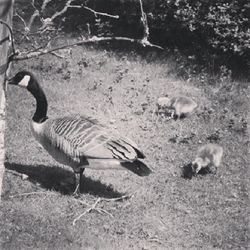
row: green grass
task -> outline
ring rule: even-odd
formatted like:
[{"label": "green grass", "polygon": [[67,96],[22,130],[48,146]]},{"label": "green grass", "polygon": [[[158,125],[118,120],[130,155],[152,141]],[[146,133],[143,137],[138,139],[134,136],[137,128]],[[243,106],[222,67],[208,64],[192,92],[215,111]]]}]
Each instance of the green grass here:
[{"label": "green grass", "polygon": [[[74,175],[70,168],[61,166],[52,159],[38,144],[32,136],[28,126],[36,105],[33,99],[25,90],[9,86],[7,98],[6,161],[6,168],[0,213],[0,249],[151,249],[247,249],[249,233],[247,225],[248,219],[248,190],[249,137],[246,130],[242,126],[242,117],[249,122],[247,111],[249,100],[249,89],[247,85],[239,82],[216,82],[212,85],[184,81],[175,77],[178,65],[165,61],[143,57],[131,52],[106,52],[89,47],[89,48],[73,48],[72,58],[64,60],[48,55],[18,64],[15,69],[26,68],[36,73],[47,95],[49,104],[49,116],[53,117],[76,113],[93,116],[103,123],[131,138],[139,144],[147,157],[146,162],[155,172],[148,177],[142,178],[126,171],[85,171],[84,191],[80,199],[92,205],[98,197],[111,198],[125,194],[133,194],[132,198],[124,201],[116,202],[103,201],[97,206],[111,213],[113,217],[93,211],[87,214],[73,226],[72,221],[87,208],[69,194],[74,190]],[[190,180],[182,178],[181,167],[190,162],[201,144],[209,142],[209,138],[218,142],[224,149],[223,163],[216,174],[200,175]],[[165,94],[172,95],[184,94],[192,97],[199,105],[197,112],[188,118],[177,121],[165,121],[157,118],[154,112],[157,98]],[[30,176],[26,181],[8,170],[12,170]],[[25,192],[40,192],[44,193],[26,196],[16,196]],[[170,139],[177,137],[177,143]]]}]

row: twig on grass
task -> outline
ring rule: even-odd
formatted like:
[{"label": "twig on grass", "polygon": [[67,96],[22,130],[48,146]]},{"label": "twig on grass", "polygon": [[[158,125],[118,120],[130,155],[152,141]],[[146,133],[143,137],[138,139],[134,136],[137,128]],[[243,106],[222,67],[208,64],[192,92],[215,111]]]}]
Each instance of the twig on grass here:
[{"label": "twig on grass", "polygon": [[[85,206],[87,206],[92,207],[91,211],[94,210],[100,213],[104,213],[108,215],[113,218],[113,215],[107,211],[101,208],[97,208],[92,206],[88,203],[87,203],[84,201],[77,199],[75,199],[76,201]],[[86,214],[85,211],[84,214]],[[88,212],[90,212],[89,210]]]},{"label": "twig on grass", "polygon": [[98,203],[102,202],[103,201],[111,202],[118,201],[126,199],[130,199],[133,195],[123,195],[123,196],[115,198],[98,198],[93,205],[90,206],[88,203],[81,201],[83,200],[77,200],[76,198],[77,201],[86,206],[89,206],[89,208],[87,209],[81,214],[76,218],[73,221],[73,227],[79,219],[85,215],[90,212],[94,210],[100,213],[104,213],[108,215],[113,218],[114,216],[110,213],[104,209],[96,207]]},{"label": "twig on grass", "polygon": [[135,194],[131,195],[124,195],[120,197],[114,198],[102,198],[102,201],[109,201],[107,202],[118,201],[132,198],[134,195]]},{"label": "twig on grass", "polygon": [[94,209],[95,209],[96,205],[101,201],[101,198],[98,198],[93,205],[86,210],[85,209],[84,213],[80,214],[78,217],[73,220],[73,227],[79,219],[86,214],[90,212]]},{"label": "twig on grass", "polygon": [[164,244],[160,239],[156,238],[151,238],[147,240],[150,242],[154,242],[158,243],[162,245]]},{"label": "twig on grass", "polygon": [[115,217],[112,215],[112,214],[105,210],[101,208],[96,209],[99,210],[99,211],[104,213],[108,215],[113,218]]}]

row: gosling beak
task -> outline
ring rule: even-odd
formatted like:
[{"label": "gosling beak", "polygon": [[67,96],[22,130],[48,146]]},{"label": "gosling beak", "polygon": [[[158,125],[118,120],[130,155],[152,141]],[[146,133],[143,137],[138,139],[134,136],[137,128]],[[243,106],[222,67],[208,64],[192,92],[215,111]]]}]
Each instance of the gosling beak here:
[{"label": "gosling beak", "polygon": [[199,168],[198,164],[196,163],[192,163],[192,167],[191,165],[193,173],[196,174],[198,173],[200,169]]}]

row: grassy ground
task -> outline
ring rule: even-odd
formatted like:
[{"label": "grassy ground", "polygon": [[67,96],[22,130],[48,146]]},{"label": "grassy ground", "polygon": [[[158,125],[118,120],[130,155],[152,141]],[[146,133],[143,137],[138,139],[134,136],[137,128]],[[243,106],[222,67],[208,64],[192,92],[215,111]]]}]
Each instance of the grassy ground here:
[{"label": "grassy ground", "polygon": [[[91,205],[99,198],[112,198],[127,194],[133,194],[132,198],[122,201],[110,201],[102,200],[96,207],[104,209],[112,215],[102,214],[95,210],[85,215],[73,226],[72,221],[88,208],[70,195],[74,188],[74,177],[71,169],[59,165],[41,148],[31,135],[29,124],[36,105],[33,99],[25,90],[10,86],[8,92],[6,143],[6,172],[4,178],[4,187],[0,209],[0,249],[150,249],[234,249],[247,249],[249,237],[248,224],[248,194],[247,187],[249,175],[248,165],[249,161],[249,132],[244,126],[244,122],[249,122],[247,111],[249,107],[249,89],[246,84],[235,82],[214,83],[210,85],[184,81],[175,77],[178,66],[169,61],[160,61],[151,56],[143,57],[133,52],[109,52],[89,47],[72,49],[72,56],[65,60],[50,55],[17,64],[15,69],[26,68],[36,73],[47,95],[49,103],[49,116],[53,117],[75,113],[90,115],[136,141],[147,155],[146,162],[155,172],[148,177],[142,178],[128,172],[98,171],[85,170],[84,191],[79,199]],[[200,175],[190,180],[182,177],[181,167],[190,162],[199,146],[210,141],[218,143],[224,147],[223,163],[216,174]],[[192,97],[200,104],[197,112],[189,118],[177,121],[158,119],[154,112],[157,98],[165,94],[171,95],[184,94]],[[24,180],[14,173],[27,174],[29,179]],[[42,192],[37,194],[21,195],[28,192]]]}]

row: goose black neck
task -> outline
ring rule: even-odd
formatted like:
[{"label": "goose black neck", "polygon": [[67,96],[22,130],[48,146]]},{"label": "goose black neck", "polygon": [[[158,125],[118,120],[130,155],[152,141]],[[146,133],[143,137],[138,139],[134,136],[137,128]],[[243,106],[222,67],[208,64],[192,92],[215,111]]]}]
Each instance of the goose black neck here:
[{"label": "goose black neck", "polygon": [[46,97],[42,89],[36,80],[37,79],[31,79],[31,80],[27,89],[29,90],[36,100],[36,110],[32,119],[35,122],[40,123],[44,122],[47,118],[47,110],[48,106]]}]

